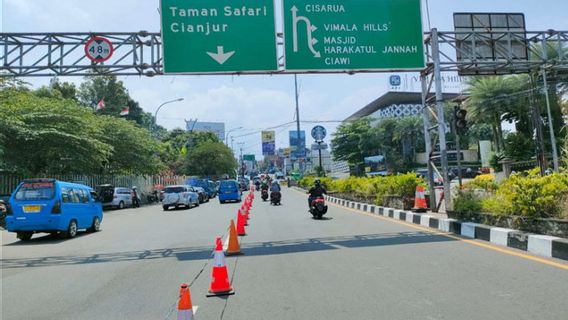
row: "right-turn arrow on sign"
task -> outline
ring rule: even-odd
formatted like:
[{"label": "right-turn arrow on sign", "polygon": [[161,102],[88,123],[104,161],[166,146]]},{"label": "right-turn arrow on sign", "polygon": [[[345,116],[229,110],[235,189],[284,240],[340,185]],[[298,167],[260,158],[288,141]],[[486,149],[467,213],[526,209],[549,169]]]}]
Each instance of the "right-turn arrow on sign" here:
[{"label": "right-turn arrow on sign", "polygon": [[164,73],[186,73],[190,74],[266,72],[278,70],[276,32],[275,23],[274,0],[212,0],[161,0],[161,15],[163,46],[164,66]]}]

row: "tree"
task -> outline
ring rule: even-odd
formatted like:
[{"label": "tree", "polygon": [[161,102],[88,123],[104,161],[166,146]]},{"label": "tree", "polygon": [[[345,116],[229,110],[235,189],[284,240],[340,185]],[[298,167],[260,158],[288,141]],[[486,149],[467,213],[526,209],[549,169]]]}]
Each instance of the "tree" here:
[{"label": "tree", "polygon": [[71,99],[77,101],[78,101],[77,95],[78,91],[76,86],[72,83],[66,82],[60,82],[58,78],[56,77],[50,81],[50,86],[52,90],[55,90],[60,92],[62,98],[65,99]]},{"label": "tree", "polygon": [[101,165],[111,152],[111,147],[94,138],[101,135],[100,131],[91,112],[79,107],[70,100],[64,100],[52,98],[42,98],[29,92],[8,89],[0,91],[0,98],[3,102],[0,106],[0,112],[2,116],[0,122],[0,144],[5,150],[2,155],[3,161],[6,167],[24,173],[35,175],[41,174],[76,173],[93,172],[99,170]]},{"label": "tree", "polygon": [[[132,173],[136,174],[157,173],[162,167],[157,156],[159,149],[157,144],[149,135],[148,131],[139,127],[133,122],[112,117],[95,115],[92,110],[79,106],[73,99],[64,99],[59,93],[51,97],[44,97],[36,92],[32,92],[10,87],[0,90],[0,115],[0,145],[2,150],[0,163],[5,169],[31,175],[74,174],[119,173]],[[50,90],[42,90],[44,94]]]},{"label": "tree", "polygon": [[229,148],[220,142],[213,142],[199,145],[191,150],[184,159],[184,172],[189,175],[206,176],[220,176],[226,174],[233,174],[238,165],[230,148]]},{"label": "tree", "polygon": [[518,101],[511,98],[514,94],[520,90],[518,81],[513,77],[494,76],[490,77],[472,77],[469,83],[470,89],[470,97],[466,104],[466,108],[469,112],[468,117],[475,123],[486,123],[491,125],[495,145],[497,152],[502,151],[505,146],[502,125],[502,121],[506,118],[511,118],[510,114],[512,109],[523,108],[524,114],[528,114],[528,105],[523,106],[519,106]]},{"label": "tree", "polygon": [[159,156],[163,163],[173,172],[181,174],[184,172],[185,160],[187,154],[193,149],[208,143],[218,143],[219,141],[218,137],[213,133],[209,132],[191,132],[181,129],[174,129],[174,130],[167,132],[162,139],[159,154]]},{"label": "tree", "polygon": [[154,119],[151,113],[147,113],[142,110],[137,102],[131,98],[123,82],[118,80],[116,76],[110,75],[102,76],[98,75],[88,77],[80,86],[78,94],[79,100],[83,105],[94,109],[99,102],[104,99],[105,107],[96,113],[100,115],[106,115],[116,117],[121,117],[120,113],[124,107],[129,107],[129,114],[123,118],[134,121],[142,127],[147,128],[153,123]]},{"label": "tree", "polygon": [[151,174],[159,172],[163,167],[157,154],[158,150],[158,143],[152,139],[148,131],[135,125],[133,122],[108,116],[99,116],[97,120],[102,133],[100,140],[112,147],[112,151],[106,161],[105,173],[122,174],[134,173],[135,174]]},{"label": "tree", "polygon": [[357,175],[363,174],[364,157],[369,156],[373,147],[373,143],[377,140],[373,138],[374,133],[372,131],[370,118],[362,118],[362,119],[352,122],[345,123],[339,126],[332,139],[332,153],[335,160],[346,161],[349,163],[351,169],[356,172]]}]

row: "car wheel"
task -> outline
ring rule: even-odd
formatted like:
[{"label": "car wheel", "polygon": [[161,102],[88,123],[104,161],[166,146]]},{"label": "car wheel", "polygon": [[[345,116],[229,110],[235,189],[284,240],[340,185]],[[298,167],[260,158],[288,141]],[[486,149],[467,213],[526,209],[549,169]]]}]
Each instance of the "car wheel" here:
[{"label": "car wheel", "polygon": [[22,241],[28,241],[32,238],[33,234],[33,232],[17,232],[17,238]]},{"label": "car wheel", "polygon": [[77,224],[75,220],[71,220],[67,229],[62,235],[65,238],[72,238],[76,236],[77,234]]},{"label": "car wheel", "polygon": [[97,217],[95,217],[93,221],[93,223],[91,227],[90,227],[88,231],[91,232],[96,232],[100,231],[100,219]]},{"label": "car wheel", "polygon": [[221,203],[219,204],[224,204],[226,202],[224,201],[220,201],[222,200],[218,201]]},{"label": "car wheel", "polygon": [[120,201],[118,208],[120,209],[124,209],[125,205],[123,201]]},{"label": "car wheel", "polygon": [[163,207],[163,211],[168,211],[169,210],[169,206],[164,205]]}]

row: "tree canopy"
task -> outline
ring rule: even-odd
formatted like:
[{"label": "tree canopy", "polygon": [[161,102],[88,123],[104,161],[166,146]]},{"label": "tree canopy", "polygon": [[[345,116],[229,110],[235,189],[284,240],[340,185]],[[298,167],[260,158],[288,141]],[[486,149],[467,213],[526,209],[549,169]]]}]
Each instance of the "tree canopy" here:
[{"label": "tree canopy", "polygon": [[33,175],[46,174],[59,174],[80,173],[84,174],[105,173],[156,173],[162,166],[155,156],[158,143],[151,139],[148,132],[138,126],[134,122],[123,119],[97,115],[90,109],[82,107],[73,98],[65,99],[64,94],[58,94],[43,87],[36,91],[31,91],[11,85],[4,85],[0,90],[0,98],[3,102],[0,106],[0,144],[3,150],[1,156],[4,169]]}]

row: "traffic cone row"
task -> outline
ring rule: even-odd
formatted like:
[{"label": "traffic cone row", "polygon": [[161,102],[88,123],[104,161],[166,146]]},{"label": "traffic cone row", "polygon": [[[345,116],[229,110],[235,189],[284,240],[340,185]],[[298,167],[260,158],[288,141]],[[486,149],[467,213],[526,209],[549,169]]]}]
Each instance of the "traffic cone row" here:
[{"label": "traffic cone row", "polygon": [[[212,272],[212,278],[209,290],[206,297],[231,295],[235,293],[231,284],[225,259],[225,255],[229,256],[242,254],[241,251],[238,236],[246,236],[245,225],[248,225],[248,217],[254,198],[254,191],[251,187],[251,191],[247,196],[243,205],[237,214],[237,221],[236,226],[234,220],[230,221],[228,244],[226,252],[223,251],[223,243],[220,237],[216,238],[216,242],[214,254],[214,262]],[[194,320],[194,313],[189,286],[184,283],[181,287],[179,294],[178,311],[178,320]]]}]

